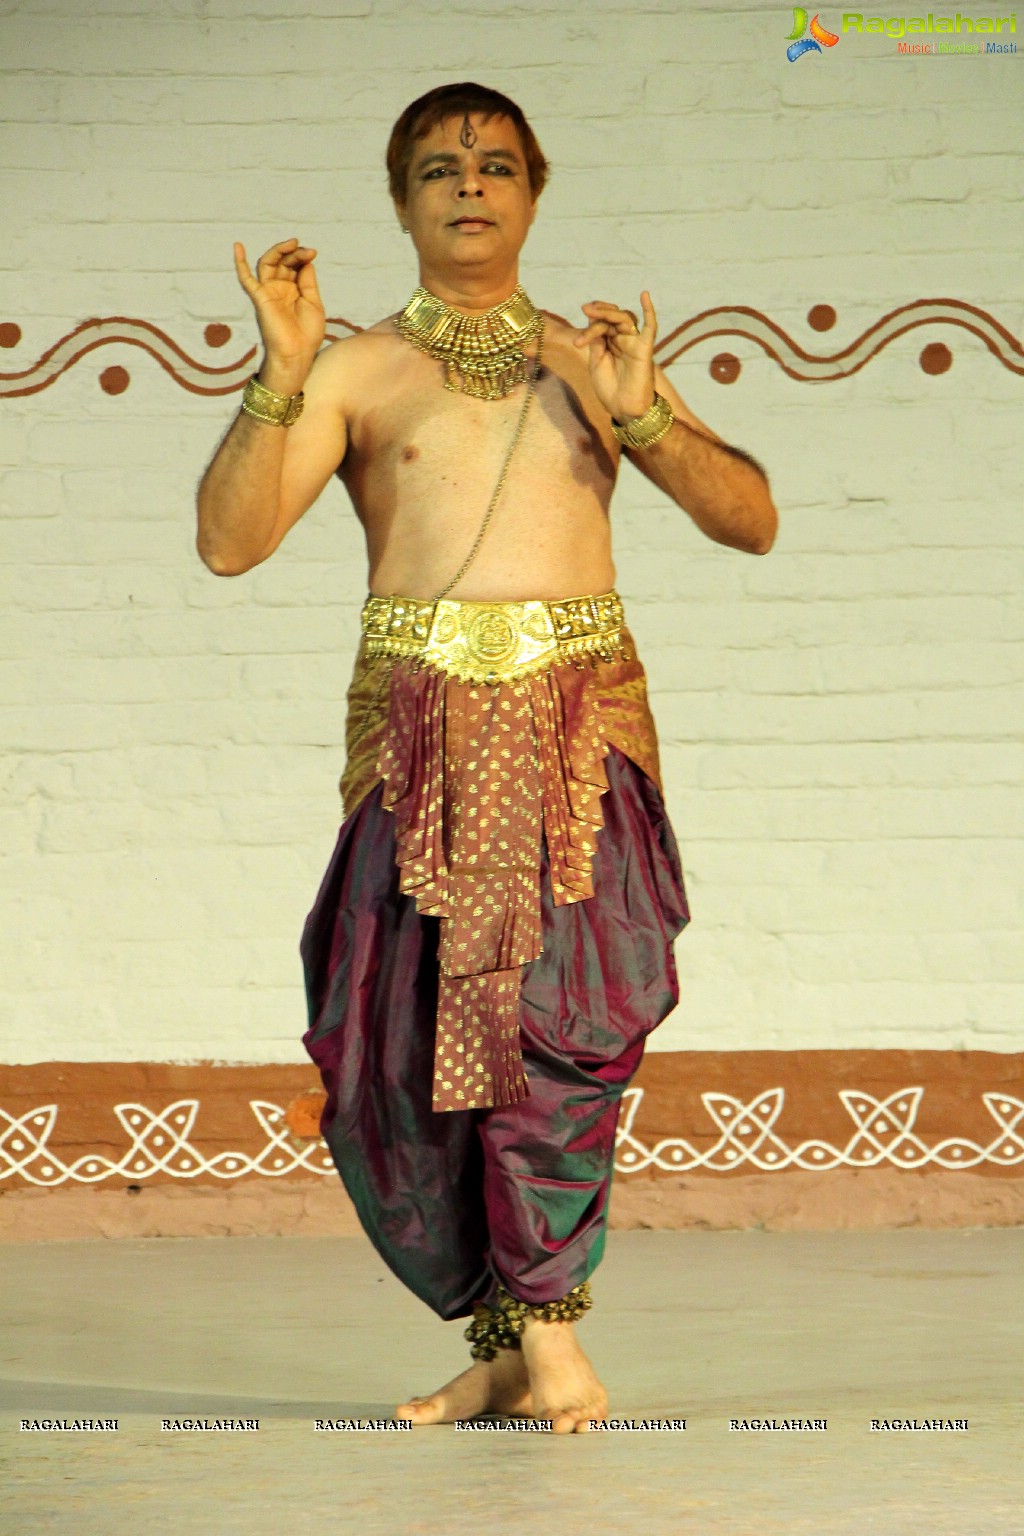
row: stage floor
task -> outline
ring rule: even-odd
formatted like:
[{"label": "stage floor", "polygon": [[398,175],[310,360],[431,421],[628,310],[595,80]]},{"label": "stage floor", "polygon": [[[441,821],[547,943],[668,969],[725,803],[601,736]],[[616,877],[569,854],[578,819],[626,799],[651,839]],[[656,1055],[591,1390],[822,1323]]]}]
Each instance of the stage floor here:
[{"label": "stage floor", "polygon": [[[404,1396],[430,1391],[470,1363],[461,1323],[442,1324],[399,1285],[362,1238],[162,1239],[0,1245],[2,1503],[5,1531],[102,1536],[143,1531],[208,1536],[354,1532],[362,1536],[518,1536],[524,1532],[637,1536],[788,1536],[874,1533],[985,1536],[1021,1532],[1024,1501],[1024,1229],[974,1229],[950,1232],[612,1232],[580,1337],[610,1392],[610,1414],[621,1419],[685,1419],[685,1430],[604,1432],[575,1436],[427,1428],[405,1432],[317,1431],[316,1420],[383,1419]],[[21,1419],[118,1419],[118,1432],[22,1431]],[[168,1432],[161,1419],[259,1420],[256,1432]],[[967,1431],[871,1429],[874,1421],[968,1421]],[[827,1420],[827,1430],[730,1429],[731,1422]]]}]

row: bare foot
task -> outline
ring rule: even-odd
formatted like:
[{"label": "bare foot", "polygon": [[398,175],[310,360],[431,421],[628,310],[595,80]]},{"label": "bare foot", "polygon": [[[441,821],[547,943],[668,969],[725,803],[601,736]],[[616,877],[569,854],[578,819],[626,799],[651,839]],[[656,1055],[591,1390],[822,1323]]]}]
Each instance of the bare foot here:
[{"label": "bare foot", "polygon": [[533,1403],[523,1352],[513,1349],[500,1349],[492,1361],[477,1361],[468,1369],[428,1397],[413,1397],[395,1410],[395,1417],[422,1425],[451,1422],[487,1412],[515,1417],[534,1416]]},{"label": "bare foot", "polygon": [[609,1407],[607,1394],[576,1337],[573,1324],[568,1322],[551,1322],[531,1317],[526,1321],[522,1338],[522,1354],[526,1365],[536,1419],[549,1419],[554,1433],[587,1432],[590,1420],[602,1421]]}]

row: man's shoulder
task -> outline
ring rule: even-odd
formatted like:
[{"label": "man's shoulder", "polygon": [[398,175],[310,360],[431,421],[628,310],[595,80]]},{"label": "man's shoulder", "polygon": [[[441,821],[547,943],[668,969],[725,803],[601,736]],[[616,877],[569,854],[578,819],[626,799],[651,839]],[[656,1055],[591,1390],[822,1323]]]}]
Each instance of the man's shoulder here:
[{"label": "man's shoulder", "polygon": [[394,366],[396,348],[401,349],[401,338],[395,329],[392,315],[382,320],[345,336],[330,341],[317,355],[309,382],[322,394],[342,399],[352,391],[363,393],[374,376]]},{"label": "man's shoulder", "polygon": [[545,328],[550,332],[559,336],[570,336],[575,334],[575,329],[567,319],[556,312],[546,308],[540,308],[545,320]]},{"label": "man's shoulder", "polygon": [[332,369],[343,369],[350,366],[360,366],[370,362],[385,351],[401,345],[401,339],[394,325],[396,315],[392,314],[373,324],[353,331],[350,335],[331,340],[318,355],[317,362]]},{"label": "man's shoulder", "polygon": [[544,347],[549,360],[553,355],[559,355],[573,366],[583,364],[584,360],[581,352],[572,345],[578,332],[569,320],[554,311],[542,308],[545,324]]}]

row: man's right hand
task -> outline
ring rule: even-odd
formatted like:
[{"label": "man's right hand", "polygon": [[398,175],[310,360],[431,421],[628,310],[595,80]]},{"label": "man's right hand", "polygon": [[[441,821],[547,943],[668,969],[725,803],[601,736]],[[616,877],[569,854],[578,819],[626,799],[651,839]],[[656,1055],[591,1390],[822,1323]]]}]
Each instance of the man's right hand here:
[{"label": "man's right hand", "polygon": [[265,350],[265,358],[260,370],[260,379],[266,387],[284,394],[298,393],[323,342],[326,324],[325,313],[312,263],[316,253],[314,248],[301,247],[294,237],[273,246],[259,258],[255,277],[249,268],[244,247],[239,241],[234,244],[234,259],[239,282],[253,303]]}]

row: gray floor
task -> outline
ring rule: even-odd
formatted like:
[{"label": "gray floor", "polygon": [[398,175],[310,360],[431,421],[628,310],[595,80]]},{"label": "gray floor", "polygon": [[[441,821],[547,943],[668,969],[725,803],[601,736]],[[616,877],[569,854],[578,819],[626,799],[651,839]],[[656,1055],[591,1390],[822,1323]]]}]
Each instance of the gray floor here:
[{"label": "gray floor", "polygon": [[[361,1238],[149,1240],[0,1245],[2,1532],[114,1536],[137,1531],[213,1536],[350,1532],[402,1536],[528,1532],[762,1536],[867,1532],[909,1536],[991,1536],[1024,1531],[1024,1348],[1024,1231],[991,1229],[958,1232],[722,1233],[612,1232],[581,1335],[621,1417],[686,1417],[685,1433],[607,1433],[582,1437],[457,1432],[448,1426],[397,1434],[314,1432],[316,1417],[384,1417],[406,1394],[427,1391],[470,1363],[460,1324],[441,1324],[394,1280]],[[258,1434],[167,1434],[162,1416],[259,1418]],[[117,1434],[22,1433],[19,1419],[45,1417],[119,1417]],[[827,1433],[731,1432],[730,1417],[828,1418]],[[967,1433],[871,1432],[870,1420],[898,1418],[968,1419]]]}]

